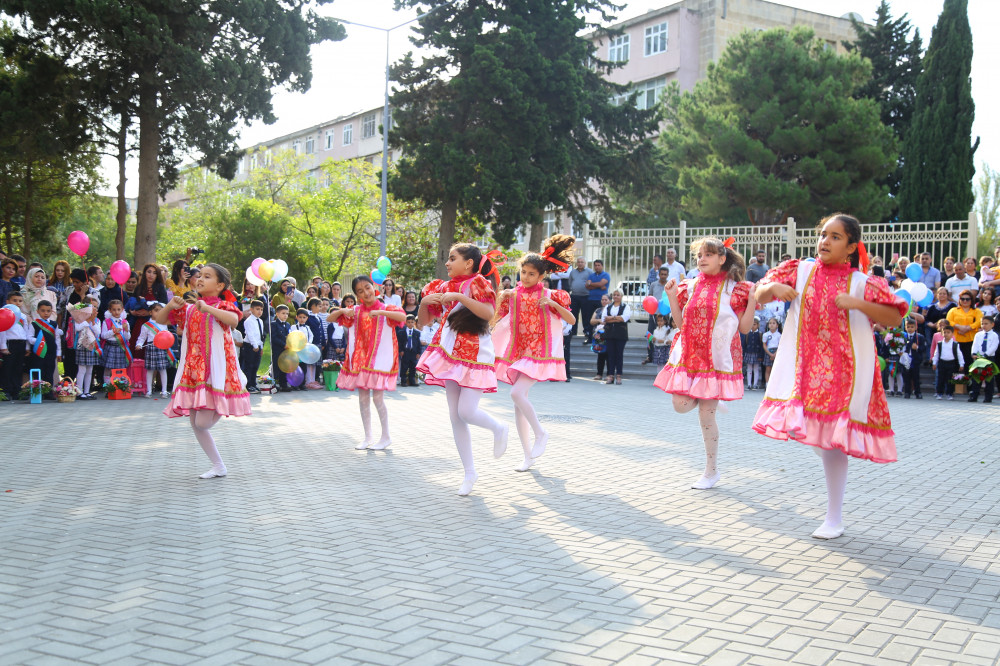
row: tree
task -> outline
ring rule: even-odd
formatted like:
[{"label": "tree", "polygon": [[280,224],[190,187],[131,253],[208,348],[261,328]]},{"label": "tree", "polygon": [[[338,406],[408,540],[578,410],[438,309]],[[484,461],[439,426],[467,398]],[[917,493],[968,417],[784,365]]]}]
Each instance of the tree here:
[{"label": "tree", "polygon": [[975,190],[975,211],[978,217],[980,226],[980,233],[978,245],[980,255],[987,254],[993,255],[993,248],[1000,244],[1000,199],[1000,173],[993,170],[988,164],[982,163]]},{"label": "tree", "polygon": [[852,94],[870,74],[870,65],[857,54],[838,56],[813,37],[812,30],[801,28],[745,32],[731,41],[719,60],[709,65],[707,75],[688,95],[665,97],[665,129],[659,140],[667,162],[676,170],[683,210],[704,220],[726,218],[738,209],[753,223],[782,223],[790,216],[810,221],[834,210],[845,210],[868,220],[882,219],[891,207],[886,186],[882,183],[896,160],[895,141],[891,130],[880,123],[878,105],[874,100],[852,98]]},{"label": "tree", "polygon": [[413,44],[435,51],[418,65],[409,54],[392,68],[392,78],[401,84],[392,97],[395,121],[389,141],[403,151],[390,187],[398,198],[441,209],[437,270],[441,276],[458,220],[490,225],[494,239],[503,246],[510,245],[517,230],[527,224],[539,223],[547,206],[561,207],[582,222],[588,207],[610,208],[609,198],[599,183],[628,177],[630,169],[624,160],[652,152],[645,139],[655,127],[655,114],[626,104],[617,107],[611,99],[626,90],[601,76],[617,65],[599,59],[596,46],[578,33],[589,25],[583,15],[590,12],[606,21],[613,6],[605,0],[525,0],[454,3],[447,0],[398,0],[397,5],[431,7],[421,18]]},{"label": "tree", "polygon": [[[895,20],[891,16],[887,0],[882,0],[876,12],[875,25],[869,26],[851,16],[851,21],[857,36],[854,41],[842,43],[849,51],[858,53],[872,62],[871,77],[862,84],[855,93],[855,97],[872,99],[880,103],[882,124],[892,127],[899,145],[903,145],[912,120],[916,91],[916,82],[922,70],[922,42],[919,31],[913,29],[905,13]],[[885,179],[890,195],[895,198],[899,192],[903,165],[900,157],[895,168]],[[889,216],[893,218],[898,208],[895,204]]]},{"label": "tree", "polygon": [[108,54],[117,54],[112,62],[128,67],[129,94],[135,105],[139,144],[139,190],[134,260],[139,265],[153,260],[156,248],[159,198],[177,178],[178,155],[193,149],[203,155],[203,164],[218,168],[223,176],[233,177],[237,151],[235,124],[260,119],[272,123],[271,88],[284,85],[299,91],[308,90],[311,80],[310,46],[323,40],[344,38],[343,26],[316,14],[313,7],[328,0],[223,0],[207,3],[196,0],[137,0],[122,3],[99,0],[0,0],[0,11],[25,17],[31,34],[59,45],[60,51],[92,73]]},{"label": "tree", "polygon": [[917,93],[913,119],[903,150],[904,171],[900,191],[899,218],[904,221],[959,220],[966,218],[974,202],[972,182],[975,173],[974,154],[979,144],[979,138],[972,144],[971,133],[975,112],[970,79],[973,46],[967,11],[967,0],[945,0],[924,59],[924,69],[917,82]]}]

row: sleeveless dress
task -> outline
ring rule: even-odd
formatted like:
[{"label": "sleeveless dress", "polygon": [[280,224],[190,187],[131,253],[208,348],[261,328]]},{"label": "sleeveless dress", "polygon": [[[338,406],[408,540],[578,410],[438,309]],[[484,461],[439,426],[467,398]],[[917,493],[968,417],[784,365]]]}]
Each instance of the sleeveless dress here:
[{"label": "sleeveless dress", "polygon": [[518,284],[513,296],[503,301],[498,309],[499,320],[492,332],[493,345],[498,352],[496,360],[497,380],[512,384],[517,378],[517,374],[521,373],[537,381],[565,381],[566,373],[563,352],[562,319],[550,308],[538,305],[538,300],[545,295],[566,309],[571,308],[569,295],[564,291],[546,289],[539,283],[529,290]]},{"label": "sleeveless dress", "polygon": [[[425,374],[425,383],[444,387],[445,381],[454,381],[463,387],[477,389],[489,394],[497,391],[494,348],[490,332],[480,335],[472,333],[456,333],[446,321],[450,313],[465,306],[457,302],[453,302],[444,307],[431,306],[428,311],[434,316],[441,316],[442,324],[419,359],[417,371]],[[481,303],[495,304],[495,293],[489,281],[480,274],[468,275],[447,281],[435,280],[426,285],[420,294],[422,298],[430,294],[462,293]]]},{"label": "sleeveless dress", "polygon": [[[230,328],[218,322],[213,315],[199,312],[194,304],[170,312],[171,319],[184,325],[180,357],[172,396],[164,414],[171,418],[186,416],[193,410],[213,410],[223,416],[242,416],[251,414],[249,394],[246,390],[246,379],[239,366]],[[241,310],[233,303],[217,299],[201,299],[213,306],[239,315]]]},{"label": "sleeveless dress", "polygon": [[909,306],[894,296],[883,278],[869,277],[845,264],[829,266],[820,261],[804,262],[790,260],[771,270],[758,284],[781,283],[795,288],[798,294],[791,304],[764,399],[754,419],[753,431],[781,441],[791,439],[824,449],[838,449],[853,457],[884,463],[896,461],[895,441],[877,359],[871,321],[859,310],[840,310],[835,303],[836,294],[847,293],[873,303],[895,306],[903,316]]},{"label": "sleeveless dress", "polygon": [[353,318],[339,318],[345,331],[350,331],[343,366],[336,381],[339,388],[351,391],[356,389],[395,390],[399,372],[398,346],[395,328],[404,326],[406,322],[395,322],[381,315],[374,319],[367,314],[373,310],[382,310],[402,312],[402,308],[376,301],[370,308],[362,304],[353,306]]},{"label": "sleeveless dress", "polygon": [[655,378],[654,385],[668,393],[700,399],[737,400],[743,397],[742,351],[738,327],[740,317],[746,309],[752,284],[748,282],[735,282],[727,278],[725,272],[714,275],[699,274],[696,278],[683,281],[678,287],[678,304],[683,313],[682,327],[673,340],[667,363]]}]

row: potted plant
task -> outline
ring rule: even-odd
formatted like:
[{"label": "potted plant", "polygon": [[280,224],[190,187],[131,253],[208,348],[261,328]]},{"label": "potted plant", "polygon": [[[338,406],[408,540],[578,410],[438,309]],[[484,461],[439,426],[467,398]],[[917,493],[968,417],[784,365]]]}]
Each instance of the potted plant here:
[{"label": "potted plant", "polygon": [[108,399],[113,400],[131,399],[132,395],[131,389],[132,385],[127,376],[121,375],[113,378],[101,387],[107,394]]},{"label": "potted plant", "polygon": [[951,381],[949,382],[955,386],[955,395],[963,395],[967,394],[967,386],[970,380],[967,374],[959,372],[952,375]]},{"label": "potted plant", "polygon": [[74,380],[66,376],[54,390],[57,402],[64,403],[74,402],[82,392],[76,385]]},{"label": "potted plant", "polygon": [[22,384],[18,397],[22,400],[29,400],[34,392],[43,396],[52,392],[52,385],[48,382],[37,380],[32,380]]},{"label": "potted plant", "polygon": [[340,361],[331,359],[323,361],[323,373],[325,386],[328,391],[338,391],[337,382],[342,365]]}]

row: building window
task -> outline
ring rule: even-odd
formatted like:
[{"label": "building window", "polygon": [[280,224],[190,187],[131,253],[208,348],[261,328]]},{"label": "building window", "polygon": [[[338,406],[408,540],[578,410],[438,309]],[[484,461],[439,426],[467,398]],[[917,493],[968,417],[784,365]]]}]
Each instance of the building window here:
[{"label": "building window", "polygon": [[362,122],[362,138],[366,139],[374,137],[376,133],[376,113],[373,112],[364,116]]},{"label": "building window", "polygon": [[327,130],[325,134],[325,149],[328,150],[332,149],[335,134],[335,130]]},{"label": "building window", "polygon": [[307,154],[311,154],[315,152],[315,140],[313,136],[311,136],[306,139],[305,146],[305,150]]},{"label": "building window", "polygon": [[352,144],[353,140],[353,124],[348,122],[343,128],[342,141],[342,145],[346,146]]},{"label": "building window", "polygon": [[636,85],[635,90],[639,93],[636,100],[636,104],[639,109],[653,109],[658,103],[666,85],[666,77],[660,77]]},{"label": "building window", "polygon": [[624,34],[611,39],[609,46],[609,61],[614,62],[627,62],[629,59],[629,50],[630,38],[628,34]]},{"label": "building window", "polygon": [[543,217],[543,233],[546,238],[550,237],[556,233],[557,215],[556,211],[545,211]]},{"label": "building window", "polygon": [[255,153],[250,156],[250,163],[249,167],[251,171],[256,169],[258,166],[258,155],[259,154]]},{"label": "building window", "polygon": [[236,159],[236,174],[239,175],[244,173],[244,159],[242,156]]},{"label": "building window", "polygon": [[292,142],[291,148],[297,156],[301,153],[301,142],[297,139]]},{"label": "building window", "polygon": [[668,26],[667,22],[663,22],[657,25],[651,26],[645,28],[645,33],[644,56],[650,56],[667,51],[667,34]]}]

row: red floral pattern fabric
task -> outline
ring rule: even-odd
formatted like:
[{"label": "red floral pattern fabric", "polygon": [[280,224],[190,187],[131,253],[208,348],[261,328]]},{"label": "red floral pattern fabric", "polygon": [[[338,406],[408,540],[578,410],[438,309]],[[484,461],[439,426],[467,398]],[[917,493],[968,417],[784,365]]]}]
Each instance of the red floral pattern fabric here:
[{"label": "red floral pattern fabric", "polygon": [[[540,283],[528,290],[518,285],[513,296],[502,301],[498,309],[498,319],[513,313],[512,332],[509,349],[496,349],[497,355],[512,363],[523,358],[538,360],[550,360],[550,351],[546,344],[550,340],[562,337],[561,328],[554,330],[553,312],[550,308],[538,305],[538,300],[545,295],[545,288]],[[562,307],[570,309],[569,295],[563,290],[550,290],[550,298]]]}]

